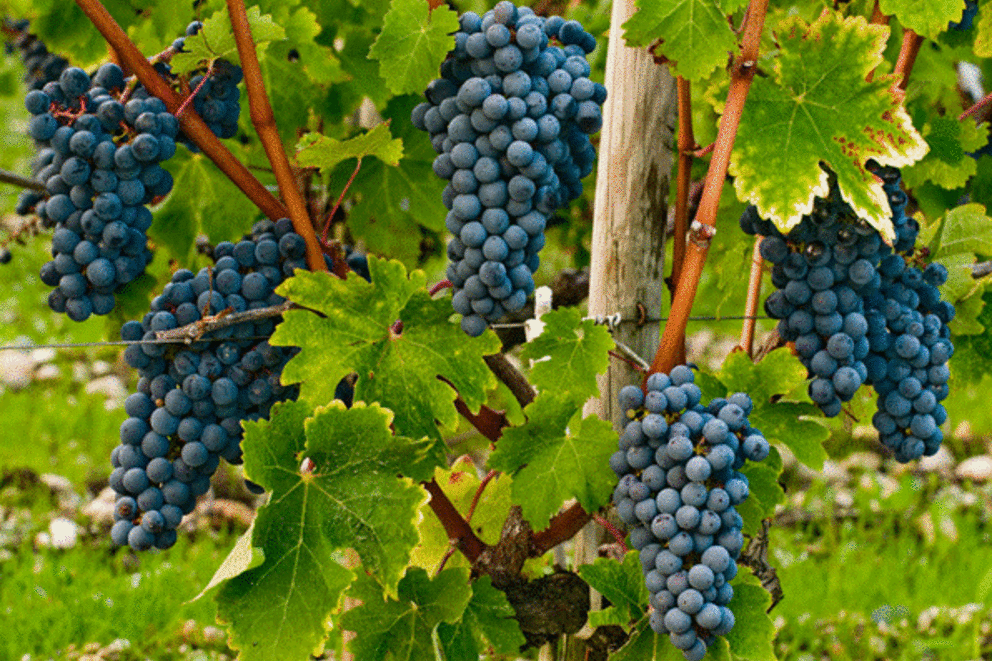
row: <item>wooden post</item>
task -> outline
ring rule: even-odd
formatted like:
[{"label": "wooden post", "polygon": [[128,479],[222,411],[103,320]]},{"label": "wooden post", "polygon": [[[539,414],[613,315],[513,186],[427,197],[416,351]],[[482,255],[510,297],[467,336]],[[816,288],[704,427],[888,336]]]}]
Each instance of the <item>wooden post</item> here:
[{"label": "wooden post", "polygon": [[[673,149],[677,107],[676,84],[666,65],[657,64],[647,50],[626,47],[621,27],[635,12],[634,0],[613,0],[605,79],[608,95],[604,110],[604,125],[600,141],[595,203],[588,315],[610,315],[620,312],[624,320],[613,336],[650,362],[659,342],[659,323],[640,326],[630,321],[639,318],[639,304],[649,317],[658,318],[666,293],[663,280],[667,202],[674,159]],[[623,412],[616,405],[617,392],[626,384],[640,384],[641,378],[626,364],[613,360],[607,374],[599,379],[601,397],[586,404],[585,415],[596,413],[619,428]],[[574,566],[591,563],[596,557],[602,534],[599,524],[590,523],[575,537]],[[585,659],[585,641],[569,640],[566,644],[566,659]],[[592,593],[593,608],[599,608],[600,595]]]}]

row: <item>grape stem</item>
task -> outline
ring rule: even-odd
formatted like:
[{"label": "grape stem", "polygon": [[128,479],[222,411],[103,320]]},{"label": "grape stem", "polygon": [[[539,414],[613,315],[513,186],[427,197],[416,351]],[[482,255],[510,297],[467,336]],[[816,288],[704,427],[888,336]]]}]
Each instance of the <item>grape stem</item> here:
[{"label": "grape stem", "polygon": [[37,180],[22,176],[9,171],[0,169],[0,183],[4,183],[16,186],[21,188],[42,191],[47,191],[45,184]]},{"label": "grape stem", "polygon": [[202,78],[196,89],[191,91],[187,98],[183,101],[181,106],[177,110],[175,114],[177,118],[181,116],[192,102],[194,98],[209,80],[212,73],[212,70],[207,72]]},{"label": "grape stem", "polygon": [[[196,113],[190,113],[178,118],[182,132],[267,216],[273,220],[287,216],[287,210],[219,140]],[[163,101],[170,113],[174,114],[182,104],[182,100],[159,75],[109,13],[99,0],[76,0],[78,5],[106,40],[109,46],[117,52],[124,68],[130,69],[150,93]]]},{"label": "grape stem", "polygon": [[763,238],[759,234],[756,238],[753,249],[748,289],[741,335],[740,348],[746,352],[749,357],[753,359],[753,346],[757,312],[762,280],[763,260],[760,251],[760,245]]},{"label": "grape stem", "polygon": [[668,321],[651,367],[652,372],[669,372],[678,362],[682,342],[714,229],[719,203],[729,166],[730,157],[751,83],[755,74],[768,0],[750,0],[747,24],[742,37],[741,52],[735,59],[732,69],[730,87],[703,190],[687,250]]},{"label": "grape stem", "polygon": [[312,272],[328,270],[303,196],[296,184],[296,179],[280,138],[271,104],[265,89],[256,50],[243,0],[227,0],[227,6],[242,68],[248,96],[251,120],[260,138],[274,172],[281,196],[288,208],[288,213],[296,233],[303,237],[306,244],[307,263]]},{"label": "grape stem", "polygon": [[960,121],[972,116],[992,104],[992,92],[991,92],[977,102],[970,106],[969,108],[959,115],[958,120]]},{"label": "grape stem", "polygon": [[351,186],[360,170],[363,158],[359,157],[355,168],[336,201],[334,206],[328,215],[322,231],[321,242],[324,246],[328,245],[328,234],[332,221],[344,198],[347,192]]},{"label": "grape stem", "polygon": [[[688,222],[689,189],[691,184],[691,172],[694,155],[693,151],[696,147],[692,124],[691,83],[678,75],[677,80],[678,114],[679,121],[678,134],[678,164],[673,239],[673,261],[671,277],[668,281],[671,298],[675,299],[676,291],[675,285],[679,282],[685,257]],[[679,354],[675,359],[680,363],[685,362],[685,337],[684,330],[679,342]]]},{"label": "grape stem", "polygon": [[595,515],[591,518],[598,524],[608,531],[620,547],[623,553],[626,554],[628,550],[625,541],[625,534],[606,519],[598,515]]},{"label": "grape stem", "polygon": [[223,312],[213,315],[179,328],[156,332],[155,340],[161,342],[172,342],[190,344],[198,340],[207,333],[243,323],[253,322],[282,316],[285,312],[295,309],[305,309],[320,315],[320,313],[287,300],[281,304],[264,308],[224,314]]}]

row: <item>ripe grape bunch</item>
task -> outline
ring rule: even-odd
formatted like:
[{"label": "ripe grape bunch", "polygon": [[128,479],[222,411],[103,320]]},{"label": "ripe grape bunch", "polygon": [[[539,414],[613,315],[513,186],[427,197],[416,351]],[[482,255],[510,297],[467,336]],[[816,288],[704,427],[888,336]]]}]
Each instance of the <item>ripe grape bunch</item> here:
[{"label": "ripe grape bunch", "polygon": [[754,405],[744,392],[712,400],[707,407],[701,404],[701,393],[688,366],[676,366],[669,375],[657,372],[648,378],[646,396],[637,386],[627,386],[619,392],[619,405],[628,413],[617,451],[609,463],[620,479],[612,497],[619,517],[630,526],[630,544],[639,551],[652,609],[650,625],[657,634],[669,633],[671,641],[689,661],[700,661],[717,636],[729,634],[736,621],[728,606],[734,593],[729,582],[738,574],[736,561],[743,547],[742,518],[735,508],[749,497],[749,481],[739,470],[747,460],[763,461],[771,449],[759,430],[749,427],[747,417]]},{"label": "ripe grape bunch", "polygon": [[[124,355],[129,365],[139,371],[138,391],[127,398],[124,406],[129,417],[120,427],[121,444],[112,452],[110,484],[118,494],[111,537],[117,545],[129,545],[136,550],[171,547],[176,538],[176,527],[195,506],[196,498],[208,491],[210,478],[223,458],[232,463],[241,463],[241,421],[266,418],[274,402],[296,398],[299,388],[280,384],[281,369],[297,350],[267,344],[276,324],[270,317],[210,331],[192,344],[143,343],[129,345]],[[237,243],[223,242],[214,247],[215,267],[201,269],[197,275],[186,269],[177,270],[141,322],[131,321],[124,325],[120,334],[124,341],[154,340],[157,332],[185,326],[222,311],[241,312],[281,304],[285,299],[272,291],[296,269],[306,269],[304,238],[292,231],[291,221],[282,218],[278,222],[261,221],[255,225],[250,236]]]},{"label": "ripe grape bunch", "polygon": [[[193,94],[193,109],[203,120],[214,135],[224,139],[236,136],[240,111],[240,90],[238,86],[243,78],[242,68],[220,57],[207,67],[201,69],[188,80],[189,91]],[[202,29],[203,25],[200,21],[193,21],[186,27],[185,36],[175,39],[171,46],[172,53],[183,52],[186,38],[195,35]],[[200,150],[180,133],[180,141],[195,153]],[[160,72],[168,79],[172,78],[168,65],[163,62],[159,66]]]},{"label": "ripe grape bunch", "polygon": [[441,68],[442,77],[429,85],[423,102],[412,111],[413,126],[428,132],[438,155],[432,166],[436,175],[449,181],[442,199],[449,210],[445,226],[455,237],[449,242],[447,279],[453,284],[453,309],[462,316],[461,327],[469,336],[477,336],[506,313],[522,310],[534,288],[533,273],[537,270],[548,216],[582,194],[581,180],[591,172],[596,154],[588,136],[601,128],[606,88],[591,81],[586,55],[596,48],[596,39],[577,22],[536,16],[532,10],[504,0],[481,17],[470,11],[461,16],[454,49]]},{"label": "ripe grape bunch", "polygon": [[4,19],[2,29],[6,42],[7,53],[12,53],[16,49],[19,53],[25,70],[24,81],[30,90],[41,89],[45,84],[58,80],[63,71],[69,64],[65,58],[50,52],[43,42],[37,37],[29,32],[29,21],[25,19],[16,20]]},{"label": "ripe grape bunch", "polygon": [[42,267],[40,277],[45,284],[55,288],[47,299],[51,308],[81,322],[92,314],[107,315],[115,306],[115,293],[142,274],[151,258],[146,235],[153,218],[145,205],[172,190],[173,177],[158,164],[174,155],[178,123],[159,98],[126,98],[124,74],[116,64],[101,65],[93,78],[77,67],[65,68],[59,79],[27,94],[24,105],[31,114],[29,133],[37,142],[40,150],[35,159],[36,177],[46,184],[47,198],[36,203],[34,211],[43,221],[56,229],[52,238],[53,259]]},{"label": "ripe grape bunch", "polygon": [[741,227],[746,233],[765,236],[760,245],[761,256],[773,264],[772,280],[777,289],[765,302],[766,313],[779,320],[778,330],[783,339],[795,343],[795,351],[810,373],[809,395],[827,416],[836,416],[863,383],[874,387],[878,396],[874,423],[884,444],[894,451],[897,460],[904,462],[936,453],[943,439],[939,427],[947,417],[941,402],[947,396],[948,360],[954,352],[947,325],[956,314],[953,305],[941,299],[938,287],[946,281],[947,269],[936,262],[918,269],[914,252],[919,227],[915,220],[904,215],[907,196],[900,188],[900,171],[871,164],[872,169],[882,180],[889,202],[897,240],[889,247],[874,228],[856,217],[833,184],[828,198],[816,200],[813,213],[784,236],[770,221],[760,219],[752,206],[741,216]]}]

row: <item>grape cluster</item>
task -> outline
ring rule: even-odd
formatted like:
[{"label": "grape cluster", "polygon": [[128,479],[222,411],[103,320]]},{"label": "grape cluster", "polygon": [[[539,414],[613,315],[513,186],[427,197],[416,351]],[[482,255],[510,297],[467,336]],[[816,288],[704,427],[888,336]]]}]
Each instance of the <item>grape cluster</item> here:
[{"label": "grape cluster", "polygon": [[47,83],[59,80],[60,75],[70,65],[66,59],[49,51],[42,41],[28,32],[29,26],[29,21],[25,19],[18,20],[4,19],[3,24],[3,31],[8,37],[6,42],[7,52],[18,51],[25,69],[24,81],[29,89],[40,89]]},{"label": "grape cluster", "polygon": [[813,212],[785,236],[751,207],[741,216],[741,227],[746,233],[765,236],[760,245],[761,256],[773,264],[772,281],[777,289],[765,301],[765,312],[779,320],[778,331],[784,340],[795,343],[795,351],[810,373],[809,395],[827,416],[836,416],[863,383],[874,387],[879,400],[873,421],[883,441],[903,463],[936,452],[943,438],[938,426],[947,418],[941,402],[947,395],[948,360],[953,353],[948,324],[955,314],[954,306],[941,299],[938,287],[946,281],[947,269],[933,262],[922,270],[912,264],[919,225],[904,213],[908,196],[900,189],[900,171],[870,163],[870,168],[881,180],[888,199],[897,238],[892,246],[886,245],[877,231],[857,217],[841,197],[834,182],[826,199],[816,199]]},{"label": "grape cluster", "polygon": [[[124,405],[129,418],[120,426],[120,445],[113,451],[110,484],[118,494],[112,537],[117,545],[127,544],[136,550],[171,547],[182,516],[194,510],[196,498],[206,492],[221,458],[233,463],[241,463],[241,421],[266,418],[273,403],[297,397],[298,387],[280,384],[281,369],[297,350],[267,344],[277,322],[271,318],[247,322],[209,332],[191,345],[154,343],[131,344],[123,354],[128,364],[139,371],[138,391],[127,398]],[[297,269],[306,269],[304,241],[287,219],[257,222],[250,236],[237,243],[222,242],[214,250],[215,266],[195,273],[185,269],[177,270],[141,322],[131,321],[122,326],[121,336],[124,341],[154,340],[156,332],[184,326],[225,310],[239,312],[277,305],[285,300],[272,290]]]},{"label": "grape cluster", "polygon": [[55,228],[52,239],[52,259],[41,268],[40,280],[54,288],[47,301],[52,309],[80,322],[92,314],[107,315],[115,306],[115,293],[142,274],[151,258],[146,233],[153,219],[146,205],[172,190],[173,176],[159,164],[174,155],[178,123],[161,100],[154,98],[122,100],[125,87],[123,72],[115,63],[101,66],[92,79],[84,70],[74,67],[65,69],[58,80],[26,94],[25,105],[30,114],[29,133],[37,142],[40,150],[35,159],[36,177],[46,185],[45,199],[36,201],[33,209],[43,222]]},{"label": "grape cluster", "polygon": [[[215,135],[223,139],[234,137],[237,132],[240,113],[240,90],[238,86],[243,77],[242,68],[222,58],[216,60],[208,70],[203,70],[189,79],[190,92],[195,94],[193,101],[193,108]],[[183,52],[186,38],[197,34],[202,28],[201,21],[193,21],[187,26],[184,37],[177,38],[170,47],[176,52]],[[199,149],[189,140],[182,140],[185,145],[195,152]],[[168,73],[167,66],[164,71]]]},{"label": "grape cluster", "polygon": [[590,68],[585,56],[596,48],[596,39],[577,22],[536,16],[533,11],[504,0],[481,17],[470,11],[461,16],[454,49],[442,66],[441,78],[431,83],[425,94],[427,100],[412,111],[413,126],[428,132],[437,155],[433,165],[434,173],[450,182],[444,190],[447,229],[455,235],[447,247],[450,261],[446,277],[454,284],[453,307],[462,317],[461,326],[468,335],[477,336],[506,313],[522,310],[534,287],[533,273],[537,270],[548,216],[582,194],[581,180],[591,172],[596,154],[588,136],[602,128],[601,106],[606,97],[606,88],[589,80]]},{"label": "grape cluster", "polygon": [[646,396],[637,386],[627,386],[619,392],[619,404],[628,414],[617,452],[612,455],[609,463],[620,479],[612,497],[619,517],[631,527],[630,544],[639,551],[652,609],[650,624],[655,633],[666,633],[688,661],[700,661],[716,637],[730,632],[736,620],[728,606],[734,594],[730,581],[738,574],[736,561],[743,547],[742,518],[735,508],[749,497],[749,481],[739,470],[747,460],[763,461],[771,449],[759,430],[749,427],[747,417],[752,409],[751,399],[742,392],[701,405],[701,392],[688,366],[677,366],[669,375],[657,372],[648,378]]}]

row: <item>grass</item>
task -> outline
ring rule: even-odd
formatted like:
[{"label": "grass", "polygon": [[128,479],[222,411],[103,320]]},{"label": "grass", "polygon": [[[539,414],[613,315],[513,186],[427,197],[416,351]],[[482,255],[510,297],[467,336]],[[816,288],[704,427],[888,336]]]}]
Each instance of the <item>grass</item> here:
[{"label": "grass", "polygon": [[201,626],[213,623],[216,608],[210,597],[187,603],[208,581],[234,541],[230,534],[213,540],[200,535],[193,543],[183,536],[169,551],[136,556],[125,550],[111,551],[109,540],[101,536],[96,540],[66,551],[22,549],[0,567],[0,630],[6,632],[0,639],[0,659],[59,657],[71,645],[78,647],[94,642],[106,645],[118,638],[128,639],[135,657],[165,660],[183,657],[177,647],[184,637],[184,623],[191,618]]}]

